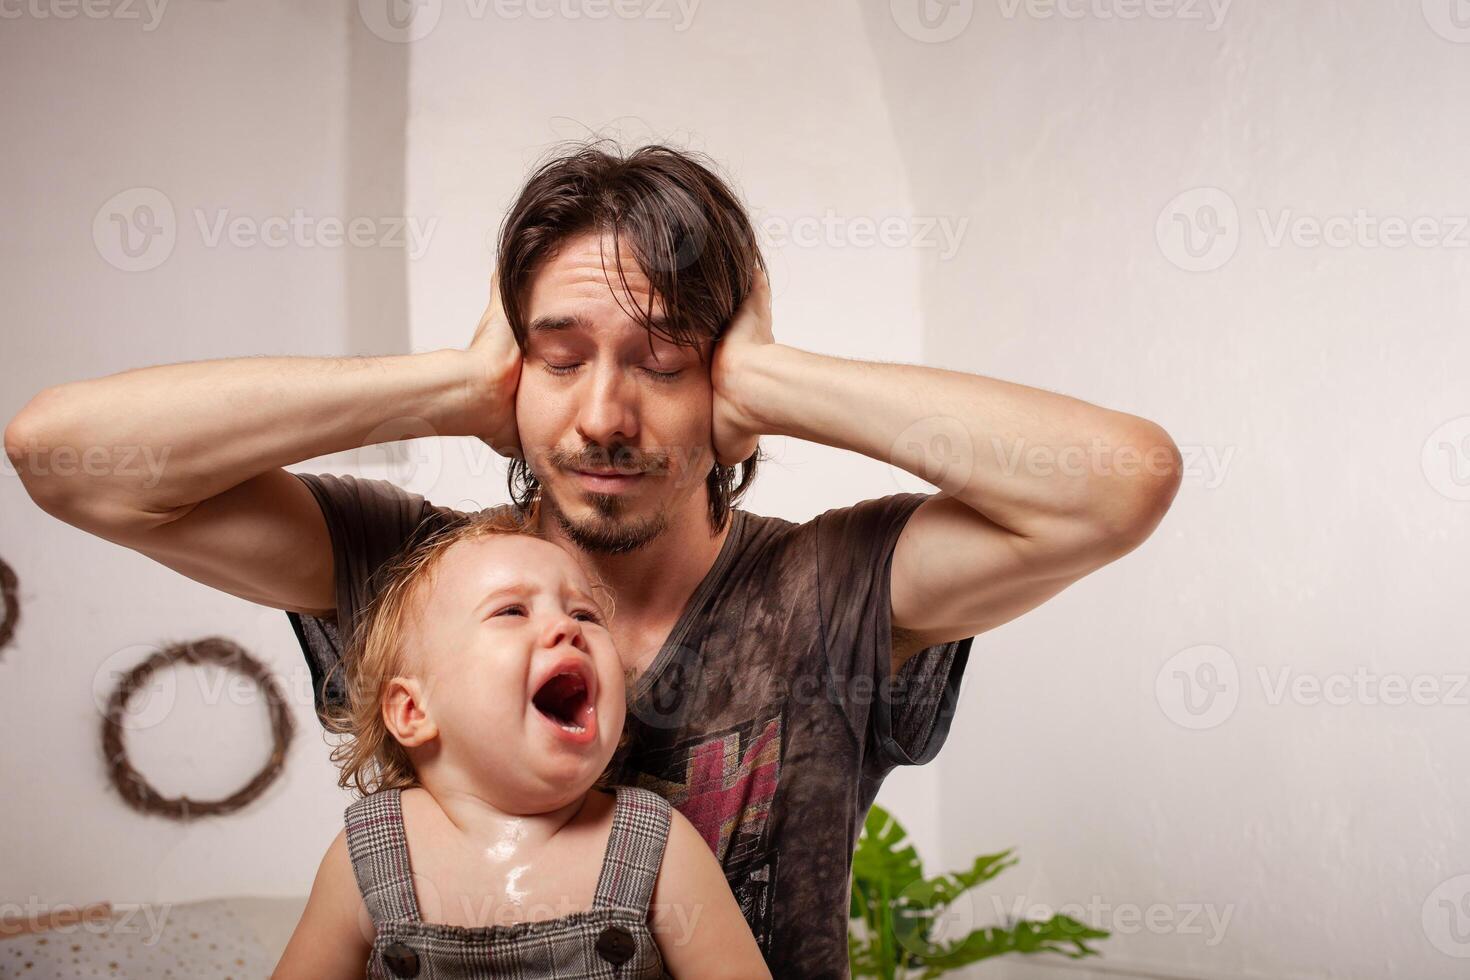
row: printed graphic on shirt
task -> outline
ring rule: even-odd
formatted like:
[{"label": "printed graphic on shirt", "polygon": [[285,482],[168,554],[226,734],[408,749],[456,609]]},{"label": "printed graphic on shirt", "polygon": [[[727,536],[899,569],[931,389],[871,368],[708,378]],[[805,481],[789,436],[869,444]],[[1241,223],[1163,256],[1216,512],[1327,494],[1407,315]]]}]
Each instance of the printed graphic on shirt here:
[{"label": "printed graphic on shirt", "polygon": [[752,719],[718,732],[702,734],[667,746],[646,746],[634,763],[634,784],[654,790],[675,806],[701,834],[721,863],[730,886],[763,953],[770,951],[776,881],[776,853],[769,840],[770,815],[780,776],[784,727],[784,702],[768,706]]}]

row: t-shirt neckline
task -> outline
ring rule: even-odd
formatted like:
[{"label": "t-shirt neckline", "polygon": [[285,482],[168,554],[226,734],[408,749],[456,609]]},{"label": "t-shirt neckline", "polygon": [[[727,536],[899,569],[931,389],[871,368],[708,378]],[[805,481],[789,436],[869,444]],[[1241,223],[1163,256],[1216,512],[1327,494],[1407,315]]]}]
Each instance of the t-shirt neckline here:
[{"label": "t-shirt neckline", "polygon": [[692,594],[657,654],[628,691],[627,699],[630,705],[643,698],[657,681],[683,639],[697,614],[722,577],[724,572],[739,549],[739,539],[743,537],[746,512],[738,508],[732,508],[730,529],[714,562]]}]

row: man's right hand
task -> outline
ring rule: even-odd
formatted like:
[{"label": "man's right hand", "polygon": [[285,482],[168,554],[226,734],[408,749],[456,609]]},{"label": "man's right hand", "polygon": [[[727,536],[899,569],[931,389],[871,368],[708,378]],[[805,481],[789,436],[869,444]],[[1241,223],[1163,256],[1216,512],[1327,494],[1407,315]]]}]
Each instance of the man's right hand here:
[{"label": "man's right hand", "polygon": [[204,584],[267,606],[327,616],[335,609],[334,552],[325,518],[308,486],[283,467],[381,442],[390,429],[396,439],[419,436],[422,426],[398,435],[407,419],[445,436],[478,436],[499,450],[519,451],[514,411],[521,356],[494,296],[470,350],[451,348],[410,354],[332,358],[253,357],[165,364],[54,386],[38,393],[4,429],[5,450],[28,493],[42,510],[82,530],[127,547]]},{"label": "man's right hand", "polygon": [[515,411],[516,394],[522,367],[522,354],[506,317],[499,287],[498,272],[492,272],[489,301],[468,349],[475,359],[475,375],[479,380],[479,395],[472,400],[470,408],[473,417],[467,421],[474,434],[498,453],[508,457],[522,457]]}]

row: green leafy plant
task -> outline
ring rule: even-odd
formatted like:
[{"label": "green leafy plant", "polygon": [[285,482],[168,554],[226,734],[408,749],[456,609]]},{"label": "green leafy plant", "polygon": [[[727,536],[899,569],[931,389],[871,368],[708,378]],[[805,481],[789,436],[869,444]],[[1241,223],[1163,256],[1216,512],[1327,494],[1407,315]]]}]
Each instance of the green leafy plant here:
[{"label": "green leafy plant", "polygon": [[970,869],[926,879],[921,861],[901,824],[879,805],[869,810],[854,856],[850,906],[849,960],[852,976],[900,980],[937,977],[977,961],[1004,954],[1054,952],[1076,959],[1099,954],[1087,942],[1107,938],[1110,933],[1092,928],[1066,915],[1055,915],[1043,921],[1023,919],[975,929],[946,943],[946,933],[968,925],[965,908],[959,901],[968,891],[1017,863],[1010,850],[975,858]]}]

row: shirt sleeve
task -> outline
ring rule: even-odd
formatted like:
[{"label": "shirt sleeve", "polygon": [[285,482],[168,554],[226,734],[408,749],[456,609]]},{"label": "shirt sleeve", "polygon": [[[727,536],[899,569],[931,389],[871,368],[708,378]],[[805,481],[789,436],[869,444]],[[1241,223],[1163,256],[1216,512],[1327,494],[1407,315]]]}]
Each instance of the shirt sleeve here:
[{"label": "shirt sleeve", "polygon": [[891,565],[898,538],[910,515],[932,494],[900,493],[828,511],[816,518],[816,558],[822,630],[832,688],[845,709],[855,737],[864,745],[864,758],[881,772],[899,765],[922,765],[932,760],[945,742],[956,707],[959,687],[968,659],[973,637],[928,647],[910,658],[892,681],[889,677],[892,653]]},{"label": "shirt sleeve", "polygon": [[335,616],[323,618],[287,611],[311,673],[316,710],[319,715],[328,704],[341,704],[343,697],[340,674],[334,675],[329,686],[325,677],[345,649],[358,615],[375,593],[374,573],[452,513],[431,505],[422,497],[383,480],[361,479],[348,475],[292,473],[311,490],[324,516],[333,549],[335,588]]}]

